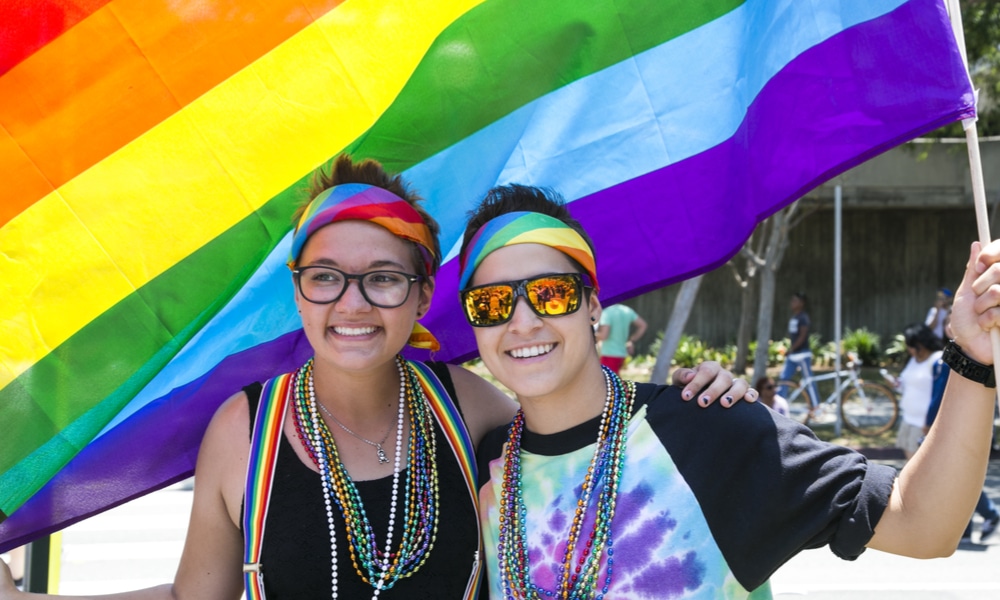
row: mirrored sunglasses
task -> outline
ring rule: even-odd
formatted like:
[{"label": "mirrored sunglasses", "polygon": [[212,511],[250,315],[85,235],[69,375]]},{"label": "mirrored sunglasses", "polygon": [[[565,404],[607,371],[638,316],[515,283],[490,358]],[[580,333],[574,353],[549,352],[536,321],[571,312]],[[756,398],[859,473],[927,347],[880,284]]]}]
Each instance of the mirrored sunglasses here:
[{"label": "mirrored sunglasses", "polygon": [[460,295],[466,318],[472,327],[487,327],[499,325],[509,321],[513,314],[517,297],[524,297],[533,311],[540,317],[553,317],[574,313],[580,308],[583,288],[583,279],[579,273],[568,273],[547,275],[519,281],[498,282],[470,288],[462,291]]}]

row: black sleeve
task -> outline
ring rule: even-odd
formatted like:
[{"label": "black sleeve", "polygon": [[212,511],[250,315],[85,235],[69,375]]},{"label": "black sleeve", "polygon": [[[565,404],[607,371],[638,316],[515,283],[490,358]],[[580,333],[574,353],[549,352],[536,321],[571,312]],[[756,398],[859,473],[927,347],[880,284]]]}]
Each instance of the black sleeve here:
[{"label": "black sleeve", "polygon": [[800,550],[828,545],[837,556],[851,561],[863,552],[886,506],[897,471],[870,462],[858,452],[818,440],[809,429],[766,408],[763,404],[742,402],[727,410],[716,404],[704,409],[680,399],[680,388],[646,385],[652,388],[648,420],[699,501],[713,535],[736,577],[748,590],[758,587]]}]

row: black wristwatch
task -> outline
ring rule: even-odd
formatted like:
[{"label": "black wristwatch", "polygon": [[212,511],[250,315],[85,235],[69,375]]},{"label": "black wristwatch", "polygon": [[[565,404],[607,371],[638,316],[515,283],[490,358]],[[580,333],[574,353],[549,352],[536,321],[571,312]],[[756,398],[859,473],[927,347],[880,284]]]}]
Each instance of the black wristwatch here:
[{"label": "black wristwatch", "polygon": [[945,346],[942,356],[942,361],[956,373],[969,380],[983,385],[989,388],[996,388],[995,372],[993,367],[982,364],[966,355],[958,344],[950,339]]}]

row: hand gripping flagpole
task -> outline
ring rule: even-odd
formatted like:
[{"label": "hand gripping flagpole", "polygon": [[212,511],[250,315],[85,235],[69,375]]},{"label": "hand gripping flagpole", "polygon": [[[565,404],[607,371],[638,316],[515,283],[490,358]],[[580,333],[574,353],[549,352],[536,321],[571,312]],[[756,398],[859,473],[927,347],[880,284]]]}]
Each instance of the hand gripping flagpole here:
[{"label": "hand gripping flagpole", "polygon": [[[985,195],[985,186],[979,144],[978,133],[976,125],[977,117],[963,120],[963,128],[965,132],[969,156],[971,180],[973,189],[973,196],[979,239],[983,247],[991,242]],[[959,0],[947,0],[947,6],[953,31],[967,75],[971,79],[966,51]],[[994,328],[990,330],[995,374],[1000,382],[1000,329]],[[976,99],[978,105],[978,91],[976,91]]]}]

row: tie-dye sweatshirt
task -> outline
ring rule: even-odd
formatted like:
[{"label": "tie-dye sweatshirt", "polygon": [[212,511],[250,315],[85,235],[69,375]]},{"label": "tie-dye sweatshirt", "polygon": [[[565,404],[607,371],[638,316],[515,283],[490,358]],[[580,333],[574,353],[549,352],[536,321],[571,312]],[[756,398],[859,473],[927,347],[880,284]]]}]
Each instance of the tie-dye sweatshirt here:
[{"label": "tie-dye sweatshirt", "polygon": [[[680,388],[639,383],[627,441],[626,459],[613,522],[614,573],[608,599],[670,599],[771,598],[767,579],[799,550],[827,545],[841,558],[854,559],[864,550],[887,503],[896,474],[893,468],[869,463],[864,456],[846,448],[817,440],[810,430],[757,404],[740,403],[728,410],[716,405],[706,409],[680,400]],[[526,529],[531,582],[548,590],[555,590],[566,541],[584,476],[595,448],[599,417],[551,436],[524,432],[522,439],[523,498],[528,512]],[[503,598],[498,575],[498,513],[503,464],[502,453],[507,434],[506,426],[487,435],[479,449],[480,496],[490,597]],[[583,534],[589,533],[595,510],[591,506]]]}]

